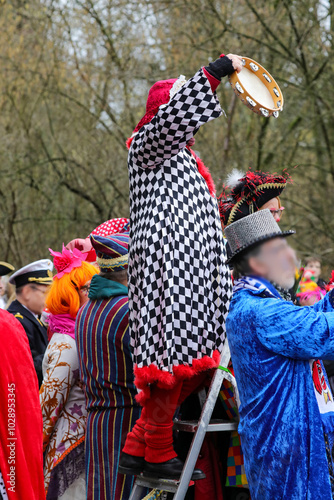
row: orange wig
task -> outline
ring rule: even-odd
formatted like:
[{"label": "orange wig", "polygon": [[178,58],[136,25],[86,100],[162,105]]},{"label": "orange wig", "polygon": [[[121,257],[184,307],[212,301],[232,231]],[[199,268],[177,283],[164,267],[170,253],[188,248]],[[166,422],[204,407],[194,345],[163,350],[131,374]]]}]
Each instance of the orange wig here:
[{"label": "orange wig", "polygon": [[78,291],[89,281],[91,280],[94,275],[98,273],[98,271],[93,265],[83,261],[80,267],[73,268],[70,273],[66,273],[60,278],[55,277],[46,300],[46,305],[50,312],[55,315],[58,314],[69,314],[74,318],[75,318],[80,307],[80,299]]}]

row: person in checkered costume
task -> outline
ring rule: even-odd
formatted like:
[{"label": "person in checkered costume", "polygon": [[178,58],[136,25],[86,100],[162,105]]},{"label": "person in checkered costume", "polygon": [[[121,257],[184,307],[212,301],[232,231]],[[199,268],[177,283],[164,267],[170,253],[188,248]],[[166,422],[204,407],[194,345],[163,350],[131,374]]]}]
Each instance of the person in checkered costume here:
[{"label": "person in checkered costume", "polygon": [[[126,439],[119,472],[135,475],[143,471],[152,476],[179,478],[183,465],[173,449],[172,420],[176,409],[186,396],[198,388],[219,363],[220,351],[225,339],[225,324],[231,292],[230,274],[225,262],[225,246],[213,181],[204,164],[190,148],[201,125],[221,116],[222,112],[215,91],[222,77],[242,69],[241,57],[229,54],[201,69],[188,81],[183,77],[157,82],[149,91],[145,115],[137,126],[128,142],[129,152],[128,161],[130,192],[129,308],[129,324],[134,363],[135,383],[139,391],[138,400],[143,407],[140,419]],[[195,479],[202,471],[194,471]]]}]

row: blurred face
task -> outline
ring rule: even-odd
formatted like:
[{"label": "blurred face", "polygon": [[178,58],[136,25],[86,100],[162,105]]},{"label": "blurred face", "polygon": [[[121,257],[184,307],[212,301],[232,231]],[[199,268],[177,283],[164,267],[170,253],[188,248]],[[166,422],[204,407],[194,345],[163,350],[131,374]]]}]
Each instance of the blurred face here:
[{"label": "blurred face", "polygon": [[251,257],[249,260],[249,265],[255,275],[263,277],[269,281],[273,282],[285,289],[289,289],[293,287],[295,279],[296,256],[294,251],[287,243],[286,238],[276,238],[262,244],[260,252],[256,257]]},{"label": "blurred face", "polygon": [[24,305],[32,312],[37,315],[41,315],[45,306],[46,297],[48,293],[50,287],[47,285],[34,284],[30,284],[23,287],[21,294],[18,296],[18,300]]},{"label": "blurred face", "polygon": [[80,301],[80,307],[81,307],[88,302],[89,298],[88,295],[91,281],[90,279],[87,283],[78,290]]},{"label": "blurred face", "polygon": [[313,272],[313,277],[314,275],[315,280],[317,280],[320,278],[321,270],[321,263],[318,261],[310,261],[305,267],[305,271],[308,270]]},{"label": "blurred face", "polygon": [[274,198],[270,200],[261,207],[260,210],[269,209],[271,212],[276,222],[280,222],[284,208],[280,206],[279,199],[275,197],[276,198]]}]

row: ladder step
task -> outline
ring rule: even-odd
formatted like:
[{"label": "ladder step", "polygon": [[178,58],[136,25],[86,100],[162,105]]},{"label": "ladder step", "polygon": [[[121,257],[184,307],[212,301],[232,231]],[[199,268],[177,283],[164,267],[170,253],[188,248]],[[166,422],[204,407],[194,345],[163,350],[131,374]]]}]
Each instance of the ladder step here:
[{"label": "ladder step", "polygon": [[[238,423],[225,420],[217,419],[212,419],[205,432],[227,431],[225,432],[236,430],[238,429]],[[194,433],[198,428],[198,421],[194,420],[185,420],[185,421],[174,419],[174,429],[179,431],[190,432]]]},{"label": "ladder step", "polygon": [[176,492],[180,482],[179,480],[163,479],[153,478],[147,477],[142,474],[136,477],[136,486],[141,486],[146,487],[150,489],[155,489],[162,490],[168,492],[174,493]]},{"label": "ladder step", "polygon": [[[180,480],[169,480],[145,477],[143,474],[137,477],[129,500],[142,500],[145,495],[146,488],[160,490],[174,494],[172,500],[184,500],[189,487],[193,483],[191,480],[192,475],[206,432],[221,431],[230,431],[238,429],[238,423],[219,419],[215,420],[211,419],[212,414],[226,372],[222,370],[215,370],[209,389],[206,395],[203,391],[201,395],[202,407],[201,417],[199,421],[190,421],[174,420],[174,427],[178,430],[193,432],[194,436],[187,457]],[[220,358],[220,366],[227,369],[230,359],[230,352],[227,340],[226,339]]]}]

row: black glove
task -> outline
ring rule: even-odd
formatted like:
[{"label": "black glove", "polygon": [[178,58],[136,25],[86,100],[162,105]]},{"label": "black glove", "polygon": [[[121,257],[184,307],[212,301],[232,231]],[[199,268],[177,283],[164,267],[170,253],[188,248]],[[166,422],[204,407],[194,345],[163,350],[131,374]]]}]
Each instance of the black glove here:
[{"label": "black glove", "polygon": [[210,74],[218,80],[220,80],[225,76],[232,74],[235,70],[233,66],[232,62],[227,56],[223,56],[216,60],[217,61],[212,62],[207,66],[205,68]]}]

